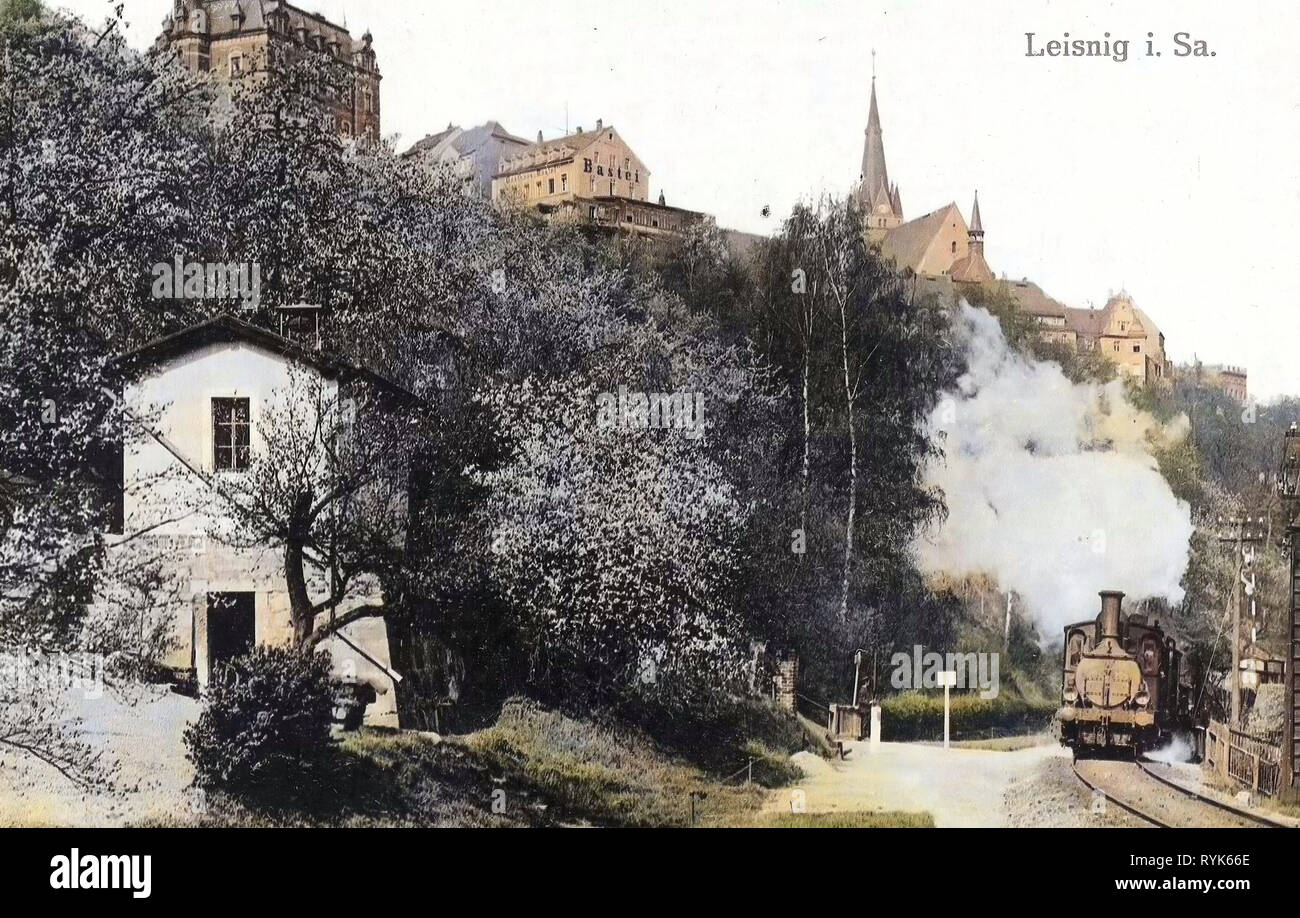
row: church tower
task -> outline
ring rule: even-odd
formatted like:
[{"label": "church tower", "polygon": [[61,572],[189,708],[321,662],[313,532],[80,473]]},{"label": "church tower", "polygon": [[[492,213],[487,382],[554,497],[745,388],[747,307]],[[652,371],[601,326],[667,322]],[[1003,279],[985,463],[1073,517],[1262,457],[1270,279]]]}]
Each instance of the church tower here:
[{"label": "church tower", "polygon": [[897,186],[890,184],[887,171],[874,77],[872,82],[868,123],[866,130],[861,175],[856,197],[870,236],[876,239],[903,222],[901,199]]},{"label": "church tower", "polygon": [[[995,282],[995,277],[984,256],[984,232],[980,211],[977,190],[971,212],[971,219],[967,232],[967,253],[954,261],[948,272],[954,282],[964,283],[987,284]],[[954,240],[952,245],[955,252],[958,245]],[[949,205],[955,210],[956,205]]]}]

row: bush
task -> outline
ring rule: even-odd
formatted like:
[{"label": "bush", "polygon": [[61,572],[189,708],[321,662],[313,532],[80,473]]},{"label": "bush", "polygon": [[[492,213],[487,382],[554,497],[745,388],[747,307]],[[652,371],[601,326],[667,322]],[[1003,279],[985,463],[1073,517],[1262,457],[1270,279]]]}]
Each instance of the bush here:
[{"label": "bush", "polygon": [[335,698],[329,655],[303,652],[295,648],[260,647],[223,665],[210,681],[201,717],[183,733],[188,758],[196,768],[196,785],[244,793],[272,790],[278,794],[293,794],[301,787],[310,786],[335,749],[330,734]]},{"label": "bush", "polygon": [[766,786],[777,786],[797,778],[801,773],[788,762],[789,755],[806,747],[804,733],[796,718],[761,700],[721,695],[691,705],[665,706],[652,696],[634,695],[626,698],[611,712],[619,722],[635,726],[661,746],[682,756],[715,777],[725,776],[746,765],[748,759],[753,758],[755,781]]},{"label": "bush", "polygon": [[[955,739],[988,737],[991,733],[997,735],[1032,732],[1046,728],[1056,710],[1056,705],[1048,703],[1031,703],[1023,699],[1001,696],[986,700],[974,695],[952,695],[950,714],[950,734]],[[897,741],[943,739],[944,702],[942,694],[927,694],[908,692],[884,699],[882,703],[882,732],[884,740]]]}]

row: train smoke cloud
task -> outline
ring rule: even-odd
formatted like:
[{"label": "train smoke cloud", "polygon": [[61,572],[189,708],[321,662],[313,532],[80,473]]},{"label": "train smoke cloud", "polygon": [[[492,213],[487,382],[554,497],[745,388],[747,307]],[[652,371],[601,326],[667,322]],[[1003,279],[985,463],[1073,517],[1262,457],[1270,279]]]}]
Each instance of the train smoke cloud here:
[{"label": "train smoke cloud", "polygon": [[948,520],[923,535],[914,546],[920,568],[927,573],[960,576],[986,574],[1021,596],[1046,637],[1070,622],[1096,617],[1099,589],[1119,589],[1135,600],[1154,596],[1180,602],[1192,531],[1189,506],[1174,497],[1151,454],[1152,445],[1185,436],[1187,419],[1165,426],[1124,399],[1122,383],[1073,384],[1055,363],[1032,360],[1009,347],[996,318],[963,302],[953,321],[954,342],[966,352],[967,372],[930,415],[930,430],[943,433],[944,457],[928,468],[928,482],[945,491]]}]

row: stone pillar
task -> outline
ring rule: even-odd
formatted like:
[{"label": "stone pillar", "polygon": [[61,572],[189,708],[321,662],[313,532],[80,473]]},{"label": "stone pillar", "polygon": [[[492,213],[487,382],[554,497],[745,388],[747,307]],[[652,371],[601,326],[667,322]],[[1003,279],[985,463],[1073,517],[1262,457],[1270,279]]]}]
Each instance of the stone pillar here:
[{"label": "stone pillar", "polygon": [[775,700],[778,708],[794,712],[796,708],[796,691],[798,664],[798,656],[791,656],[778,661],[775,682]]}]

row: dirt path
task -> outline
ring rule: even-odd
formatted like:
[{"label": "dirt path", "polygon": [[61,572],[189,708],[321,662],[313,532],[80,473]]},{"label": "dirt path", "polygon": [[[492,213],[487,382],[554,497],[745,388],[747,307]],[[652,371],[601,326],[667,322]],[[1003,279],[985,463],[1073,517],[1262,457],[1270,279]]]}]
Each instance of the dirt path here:
[{"label": "dirt path", "polygon": [[807,812],[882,811],[930,812],[939,827],[999,827],[1013,824],[1006,801],[1011,784],[1026,781],[1041,771],[1048,760],[1059,758],[1069,759],[1069,752],[1056,745],[1042,745],[1010,752],[954,748],[946,750],[940,746],[884,742],[873,748],[865,743],[846,743],[847,759],[828,761],[802,752],[794,760],[805,771],[806,779],[794,787],[772,792],[764,809],[790,812],[793,790],[802,791]]}]

